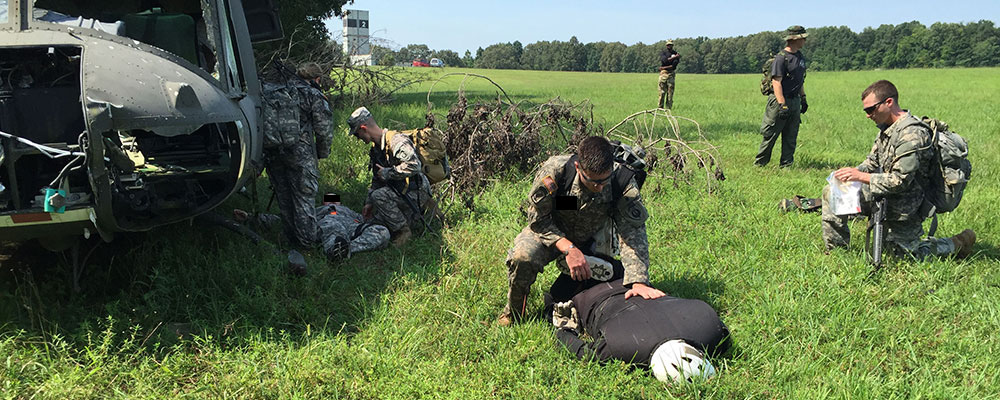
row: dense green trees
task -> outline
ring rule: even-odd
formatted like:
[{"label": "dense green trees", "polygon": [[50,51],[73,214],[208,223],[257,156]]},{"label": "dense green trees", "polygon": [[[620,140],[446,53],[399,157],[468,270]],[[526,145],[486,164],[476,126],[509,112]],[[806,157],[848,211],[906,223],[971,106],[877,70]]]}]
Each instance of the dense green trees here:
[{"label": "dense green trees", "polygon": [[[810,69],[817,71],[912,68],[1000,66],[1000,29],[990,21],[984,20],[973,23],[935,23],[928,27],[916,21],[865,29],[857,33],[845,26],[809,28],[809,37],[804,52],[810,62]],[[566,41],[541,41],[521,46],[520,42],[500,43],[477,49],[474,55],[467,50],[461,59],[457,53],[448,50],[434,51],[423,45],[409,45],[387,56],[387,60],[407,63],[420,53],[443,59],[450,66],[501,69],[620,72],[655,72],[665,41],[649,44],[639,43],[629,46],[619,42],[603,42],[581,43],[575,36]],[[712,39],[704,37],[676,39],[674,48],[683,56],[678,71],[688,73],[759,73],[762,64],[783,46],[783,31],[762,32],[746,36]]]}]

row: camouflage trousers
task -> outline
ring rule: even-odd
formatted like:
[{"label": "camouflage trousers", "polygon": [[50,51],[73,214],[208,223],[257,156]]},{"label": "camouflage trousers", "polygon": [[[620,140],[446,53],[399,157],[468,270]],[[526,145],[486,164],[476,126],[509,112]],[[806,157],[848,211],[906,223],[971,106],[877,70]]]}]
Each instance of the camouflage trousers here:
[{"label": "camouflage trousers", "polygon": [[[912,220],[894,221],[885,221],[885,248],[898,257],[912,257],[918,260],[922,260],[931,255],[938,256],[954,253],[956,249],[953,241],[949,238],[920,238],[923,234],[922,219],[917,218]],[[828,184],[823,190],[822,201],[822,236],[827,249],[840,247],[847,248],[850,242],[850,230],[848,224],[848,215],[835,215],[829,205],[830,189]],[[870,216],[872,207],[869,195],[865,187],[865,192],[862,196],[862,215]]]},{"label": "camouflage trousers", "polygon": [[[372,205],[373,215],[373,222],[387,227],[391,232],[395,233],[406,227],[419,224],[421,215],[414,211],[407,201],[389,187],[382,187],[369,192],[368,203]],[[411,190],[404,194],[414,206],[416,206],[422,213],[430,199],[429,191],[419,190]]]},{"label": "camouflage trousers", "polygon": [[672,109],[674,89],[675,87],[675,73],[663,71],[660,72],[658,81],[659,91],[658,107],[661,108]]},{"label": "camouflage trousers", "polygon": [[800,111],[801,101],[799,97],[790,98],[786,97],[786,104],[789,109],[788,117],[783,119],[778,116],[779,104],[772,93],[768,98],[768,102],[764,114],[760,131],[763,137],[758,153],[755,158],[754,165],[763,166],[769,163],[773,149],[780,135],[782,144],[779,167],[789,167],[793,162],[799,128],[801,122]]},{"label": "camouflage trousers", "polygon": [[389,243],[390,237],[389,229],[382,225],[366,223],[361,215],[342,205],[325,205],[317,208],[317,216],[321,233],[322,246],[326,255],[330,256],[337,253],[335,246],[339,245],[336,239],[341,238],[349,242],[349,251],[348,255],[360,252],[378,249],[384,247]]},{"label": "camouflage trousers", "polygon": [[313,248],[317,242],[319,229],[315,215],[315,197],[318,190],[318,163],[315,146],[310,134],[301,136],[299,141],[287,148],[265,150],[265,164],[272,190],[275,195],[282,218],[286,237],[296,246],[304,248]]},{"label": "camouflage trousers", "polygon": [[[504,313],[519,318],[524,315],[528,294],[539,273],[543,272],[544,266],[555,260],[562,258],[563,254],[554,246],[547,246],[540,242],[532,231],[526,227],[514,239],[513,247],[508,251],[506,262],[508,269],[508,281],[509,285]],[[556,263],[562,273],[569,274],[569,270],[564,263]]]}]

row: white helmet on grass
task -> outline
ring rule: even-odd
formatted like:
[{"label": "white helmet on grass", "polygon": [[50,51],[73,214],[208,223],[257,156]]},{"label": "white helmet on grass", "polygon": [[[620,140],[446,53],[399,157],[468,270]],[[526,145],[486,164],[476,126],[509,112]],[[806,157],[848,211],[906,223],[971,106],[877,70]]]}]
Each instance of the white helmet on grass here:
[{"label": "white helmet on grass", "polygon": [[678,382],[687,382],[706,379],[716,374],[715,369],[704,356],[702,352],[680,339],[668,341],[658,346],[653,353],[650,364],[651,369],[657,379],[665,383]]}]

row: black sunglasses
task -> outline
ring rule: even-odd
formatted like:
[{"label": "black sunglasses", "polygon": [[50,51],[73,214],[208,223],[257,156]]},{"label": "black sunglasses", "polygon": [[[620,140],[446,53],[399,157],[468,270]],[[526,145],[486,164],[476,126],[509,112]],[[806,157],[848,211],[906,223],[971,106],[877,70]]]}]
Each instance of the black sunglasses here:
[{"label": "black sunglasses", "polygon": [[879,106],[884,103],[889,99],[887,98],[868,107],[863,108],[863,110],[867,115],[871,115],[876,109]]},{"label": "black sunglasses", "polygon": [[588,177],[587,177],[586,173],[584,173],[582,169],[579,169],[580,171],[581,178],[586,181],[590,182],[595,185],[598,186],[607,184],[611,180],[612,176],[611,174],[607,177],[599,180],[595,180]]}]

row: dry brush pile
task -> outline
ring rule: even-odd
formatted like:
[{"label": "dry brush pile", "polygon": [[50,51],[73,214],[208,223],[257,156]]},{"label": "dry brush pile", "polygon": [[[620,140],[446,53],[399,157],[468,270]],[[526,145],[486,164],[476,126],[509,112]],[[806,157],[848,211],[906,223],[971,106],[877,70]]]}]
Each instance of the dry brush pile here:
[{"label": "dry brush pile", "polygon": [[[660,183],[670,181],[675,187],[682,183],[687,185],[704,184],[709,192],[713,191],[717,182],[725,179],[715,146],[708,142],[696,121],[672,115],[669,110],[657,109],[637,112],[608,130],[594,122],[593,107],[588,101],[574,103],[557,98],[540,105],[512,101],[503,88],[483,75],[451,73],[443,75],[428,91],[428,111],[433,108],[430,97],[435,85],[447,76],[456,75],[466,76],[458,91],[458,97],[445,116],[427,112],[427,127],[438,129],[443,133],[452,172],[450,179],[437,187],[439,196],[457,200],[471,211],[475,209],[475,199],[488,185],[509,173],[529,173],[550,155],[574,152],[577,144],[587,136],[602,135],[630,146],[645,160],[650,177],[658,176],[653,190],[660,191]],[[464,91],[464,85],[471,76],[488,80],[500,90],[497,97],[488,101],[470,102]],[[682,133],[681,126],[694,125],[696,134]]]}]

